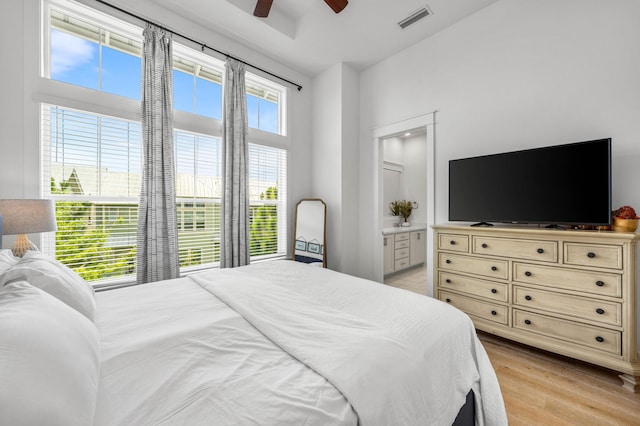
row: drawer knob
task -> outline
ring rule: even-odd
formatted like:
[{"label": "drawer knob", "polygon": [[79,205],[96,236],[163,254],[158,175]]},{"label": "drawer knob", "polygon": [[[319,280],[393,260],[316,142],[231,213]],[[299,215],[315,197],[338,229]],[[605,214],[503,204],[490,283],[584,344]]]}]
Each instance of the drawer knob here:
[{"label": "drawer knob", "polygon": [[529,271],[526,271],[524,274],[526,275],[524,276],[531,277],[532,275],[533,274]]},{"label": "drawer knob", "polygon": [[455,245],[456,243],[456,241],[455,240],[451,240],[450,243],[451,245]]},{"label": "drawer knob", "polygon": [[451,264],[451,260],[447,259],[445,262],[445,263],[450,264]]},{"label": "drawer knob", "polygon": [[525,298],[525,300],[530,301],[532,300],[532,297],[530,295],[526,295]]},{"label": "drawer knob", "polygon": [[596,280],[596,285],[600,287],[602,287],[606,284],[603,281],[599,280],[597,282]]},{"label": "drawer knob", "polygon": [[496,316],[497,314],[498,313],[494,310],[492,310],[491,313],[493,316]]},{"label": "drawer knob", "polygon": [[527,319],[523,322],[527,325],[531,325],[531,321]]},{"label": "drawer knob", "polygon": [[597,308],[599,309],[596,309],[597,314],[602,315],[606,312],[601,308]]},{"label": "drawer knob", "polygon": [[447,298],[445,299],[447,303],[450,303],[451,301],[451,299],[449,298]]},{"label": "drawer knob", "polygon": [[491,293],[496,294],[497,293],[497,289],[493,288],[492,290],[491,288]]},{"label": "drawer knob", "polygon": [[489,246],[485,243],[484,243],[480,246],[483,248],[487,248]]},{"label": "drawer knob", "polygon": [[498,268],[496,266],[492,266],[491,269],[493,271],[497,271]]},{"label": "drawer knob", "polygon": [[604,338],[600,336],[596,336],[595,340],[600,343],[604,342],[605,339]]},{"label": "drawer knob", "polygon": [[449,279],[444,280],[446,281],[446,283],[450,284],[451,282],[451,280]]},{"label": "drawer knob", "polygon": [[537,253],[542,254],[544,253],[544,249],[540,248],[538,248],[537,251]]},{"label": "drawer knob", "polygon": [[596,257],[596,254],[592,252],[589,252],[587,255],[588,257],[592,259]]}]

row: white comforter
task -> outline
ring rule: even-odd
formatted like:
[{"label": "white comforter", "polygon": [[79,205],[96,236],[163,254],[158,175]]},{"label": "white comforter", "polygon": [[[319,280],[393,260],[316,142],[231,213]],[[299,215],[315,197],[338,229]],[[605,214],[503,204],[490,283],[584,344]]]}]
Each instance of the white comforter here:
[{"label": "white comforter", "polygon": [[99,293],[96,322],[102,338],[102,371],[95,425],[185,424],[240,425],[244,424],[285,425],[356,425],[422,424],[451,425],[470,388],[476,393],[477,424],[507,424],[496,376],[468,318],[455,309],[433,299],[334,272],[289,261],[254,264],[244,268],[207,272],[193,277]]}]

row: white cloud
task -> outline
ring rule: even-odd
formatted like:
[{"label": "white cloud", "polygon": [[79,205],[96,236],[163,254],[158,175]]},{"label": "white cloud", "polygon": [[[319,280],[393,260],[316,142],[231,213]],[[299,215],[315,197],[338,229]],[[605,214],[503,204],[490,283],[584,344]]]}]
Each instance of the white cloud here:
[{"label": "white cloud", "polygon": [[88,41],[61,31],[53,30],[51,36],[51,75],[57,75],[62,74],[75,68],[90,62],[93,58],[96,52],[96,45]]}]

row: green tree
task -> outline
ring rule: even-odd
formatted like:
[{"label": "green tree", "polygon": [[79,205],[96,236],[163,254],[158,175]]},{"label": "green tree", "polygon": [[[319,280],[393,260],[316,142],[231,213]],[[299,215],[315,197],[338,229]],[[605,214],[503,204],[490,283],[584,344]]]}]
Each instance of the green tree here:
[{"label": "green tree", "polygon": [[[57,229],[56,236],[56,259],[68,266],[85,279],[91,281],[129,272],[133,269],[135,254],[135,248],[128,248],[124,250],[114,250],[105,245],[109,234],[103,226],[97,226],[91,223],[91,218],[92,209],[96,207],[92,203],[84,202],[56,201],[56,210]],[[58,187],[51,177],[51,194],[74,193],[75,184],[63,180]],[[122,221],[122,217],[117,220]]]},{"label": "green tree", "polygon": [[[277,205],[268,205],[254,206],[250,208],[250,256],[265,255],[277,253],[278,242],[277,215]],[[278,200],[278,189],[275,187],[269,187],[260,196],[260,200]]]}]

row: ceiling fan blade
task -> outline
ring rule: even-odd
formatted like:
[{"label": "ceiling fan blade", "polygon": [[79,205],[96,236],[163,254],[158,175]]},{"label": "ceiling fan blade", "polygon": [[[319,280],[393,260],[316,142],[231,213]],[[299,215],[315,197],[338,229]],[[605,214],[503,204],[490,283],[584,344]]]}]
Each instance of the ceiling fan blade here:
[{"label": "ceiling fan blade", "polygon": [[325,0],[325,3],[330,6],[332,10],[336,13],[340,13],[347,5],[348,4],[348,0]]},{"label": "ceiling fan blade", "polygon": [[270,9],[272,5],[273,0],[257,0],[257,2],[254,11],[254,16],[264,18],[268,17]]}]

